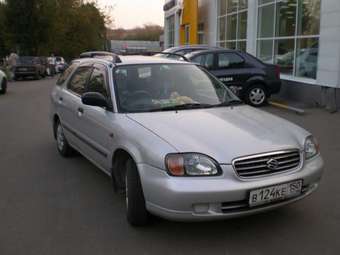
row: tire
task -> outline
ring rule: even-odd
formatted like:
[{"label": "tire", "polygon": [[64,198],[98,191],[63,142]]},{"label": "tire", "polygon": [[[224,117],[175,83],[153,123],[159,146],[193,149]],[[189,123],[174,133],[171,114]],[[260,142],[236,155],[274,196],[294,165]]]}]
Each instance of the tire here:
[{"label": "tire", "polygon": [[128,159],[126,165],[126,195],[125,193],[126,198],[127,218],[128,222],[133,226],[143,226],[147,225],[150,216],[146,208],[144,196],[140,179],[139,173],[136,165],[132,159]]},{"label": "tire", "polygon": [[267,102],[268,97],[268,93],[265,87],[261,84],[257,84],[250,86],[247,90],[244,96],[246,98],[244,98],[247,103],[248,104],[255,107],[260,107],[266,104]]},{"label": "tire", "polygon": [[62,126],[59,121],[55,124],[55,136],[57,144],[57,149],[61,156],[65,157],[69,157],[73,155],[74,151],[67,141],[65,136],[63,130]]},{"label": "tire", "polygon": [[38,72],[35,76],[36,81],[37,80],[40,80],[41,78],[40,74]]},{"label": "tire", "polygon": [[3,79],[1,88],[0,93],[1,94],[6,94],[7,90],[7,83],[6,79]]}]

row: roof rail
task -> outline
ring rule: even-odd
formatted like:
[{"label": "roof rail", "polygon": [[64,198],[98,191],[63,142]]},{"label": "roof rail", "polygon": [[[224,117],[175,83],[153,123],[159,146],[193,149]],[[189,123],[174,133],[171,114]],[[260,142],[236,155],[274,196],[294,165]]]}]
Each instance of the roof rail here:
[{"label": "roof rail", "polygon": [[93,51],[91,52],[85,52],[80,54],[80,58],[93,58],[104,59],[113,63],[120,63],[122,62],[120,58],[117,54],[111,52],[99,51]]}]

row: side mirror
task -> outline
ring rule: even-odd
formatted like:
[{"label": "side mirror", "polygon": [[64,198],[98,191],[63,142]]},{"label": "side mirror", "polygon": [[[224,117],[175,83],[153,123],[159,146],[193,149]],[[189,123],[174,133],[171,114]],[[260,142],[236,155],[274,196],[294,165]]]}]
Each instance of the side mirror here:
[{"label": "side mirror", "polygon": [[83,104],[91,106],[103,107],[107,107],[109,106],[106,98],[101,94],[97,92],[86,92],[88,93],[84,93],[81,98]]}]

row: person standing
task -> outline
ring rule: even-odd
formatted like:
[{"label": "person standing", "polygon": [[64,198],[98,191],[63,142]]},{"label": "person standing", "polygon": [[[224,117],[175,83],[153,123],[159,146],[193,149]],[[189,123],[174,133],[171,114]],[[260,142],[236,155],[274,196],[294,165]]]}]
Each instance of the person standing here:
[{"label": "person standing", "polygon": [[49,73],[52,77],[53,76],[56,74],[56,59],[54,55],[55,54],[51,54],[51,55],[48,59],[48,63]]},{"label": "person standing", "polygon": [[19,57],[14,50],[9,56],[8,59],[8,64],[11,77],[9,78],[13,79],[14,77],[15,69],[17,65]]}]

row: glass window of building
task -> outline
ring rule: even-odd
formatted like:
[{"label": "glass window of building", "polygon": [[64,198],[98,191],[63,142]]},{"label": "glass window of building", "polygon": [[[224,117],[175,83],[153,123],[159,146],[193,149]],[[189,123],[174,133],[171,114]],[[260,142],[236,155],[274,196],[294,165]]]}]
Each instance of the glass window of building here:
[{"label": "glass window of building", "polygon": [[222,47],[226,47],[232,49],[236,49],[244,51],[246,50],[247,24],[248,0],[219,0],[219,12],[218,21],[219,27],[218,31],[219,35],[218,45]]},{"label": "glass window of building", "polygon": [[168,47],[174,47],[175,43],[175,16],[173,15],[165,19],[167,20],[167,24],[168,30],[167,29],[168,41]]},{"label": "glass window of building", "polygon": [[316,79],[320,28],[320,4],[321,0],[258,0],[258,20],[257,43],[257,56],[265,62],[277,64],[281,66],[281,73],[293,76],[305,78]]},{"label": "glass window of building", "polygon": [[198,26],[198,44],[203,44],[205,43],[204,30],[204,23],[199,23]]}]

